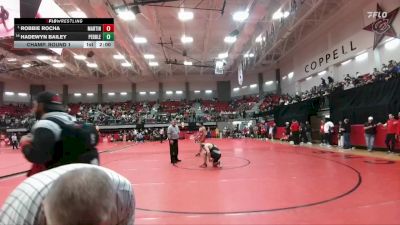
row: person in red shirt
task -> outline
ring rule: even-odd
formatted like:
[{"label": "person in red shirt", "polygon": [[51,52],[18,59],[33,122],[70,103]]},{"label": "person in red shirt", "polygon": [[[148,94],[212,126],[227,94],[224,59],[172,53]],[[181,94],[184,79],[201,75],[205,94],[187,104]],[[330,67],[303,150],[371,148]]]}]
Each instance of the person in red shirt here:
[{"label": "person in red shirt", "polygon": [[292,138],[293,136],[293,141],[295,145],[299,145],[300,141],[299,136],[300,127],[298,122],[294,119],[293,118],[292,123],[290,129],[291,127]]},{"label": "person in red shirt", "polygon": [[398,113],[397,128],[398,128],[397,137],[397,138],[400,143],[400,112]]},{"label": "person in red shirt", "polygon": [[394,151],[395,149],[396,139],[396,135],[398,132],[398,121],[394,118],[393,114],[389,114],[389,118],[388,120],[384,125],[385,128],[386,126],[387,131],[385,143],[386,143],[388,149],[388,153],[390,153]]}]

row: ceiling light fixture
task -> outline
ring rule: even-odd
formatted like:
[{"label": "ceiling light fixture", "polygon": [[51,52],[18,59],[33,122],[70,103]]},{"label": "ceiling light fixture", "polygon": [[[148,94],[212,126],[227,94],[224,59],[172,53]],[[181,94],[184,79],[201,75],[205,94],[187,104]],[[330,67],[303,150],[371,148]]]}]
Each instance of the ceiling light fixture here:
[{"label": "ceiling light fixture", "polygon": [[157,93],[153,91],[148,92],[151,94],[149,95],[155,95]]},{"label": "ceiling light fixture", "polygon": [[92,93],[88,93],[85,95],[90,96],[94,96],[94,94]]},{"label": "ceiling light fixture", "polygon": [[153,59],[156,57],[152,54],[144,54],[144,58],[147,59]]},{"label": "ceiling light fixture", "polygon": [[241,88],[237,87],[232,89],[234,90],[232,91],[236,92],[240,90],[240,89]]},{"label": "ceiling light fixture", "polygon": [[227,36],[224,38],[224,42],[228,43],[232,43],[236,42],[237,38],[236,36]]},{"label": "ceiling light fixture", "polygon": [[125,21],[131,21],[136,19],[136,17],[134,13],[130,10],[126,8],[122,8],[124,9],[117,9],[116,12],[119,18]]},{"label": "ceiling light fixture", "polygon": [[110,92],[109,94],[108,92],[108,96],[115,96],[115,93],[114,92]]},{"label": "ceiling light fixture", "polygon": [[272,85],[273,83],[273,81],[268,81],[264,83],[267,85]]},{"label": "ceiling light fixture", "polygon": [[18,96],[25,97],[27,96],[27,93],[18,93]]},{"label": "ceiling light fixture", "polygon": [[154,67],[159,66],[158,62],[149,62],[149,66]]},{"label": "ceiling light fixture", "polygon": [[36,57],[37,59],[42,60],[49,60],[50,58],[50,56],[42,55],[40,55]]},{"label": "ceiling light fixture", "polygon": [[65,64],[63,63],[55,63],[51,65],[54,67],[59,68],[65,67]]},{"label": "ceiling light fixture", "polygon": [[127,95],[127,92],[121,92],[120,95],[125,96]]},{"label": "ceiling light fixture", "polygon": [[321,76],[325,75],[327,72],[326,70],[319,72],[318,75]]},{"label": "ceiling light fixture", "polygon": [[193,64],[194,63],[190,61],[186,61],[185,59],[184,64],[186,66],[192,66]]},{"label": "ceiling light fixture", "polygon": [[132,64],[128,62],[125,62],[121,63],[121,66],[126,67],[131,67],[132,65]]},{"label": "ceiling light fixture", "polygon": [[138,44],[142,44],[147,43],[147,39],[144,37],[140,37],[138,36],[134,38],[133,41]]},{"label": "ceiling light fixture", "polygon": [[195,90],[194,93],[198,93],[197,94],[201,92],[200,90]]},{"label": "ceiling light fixture", "polygon": [[290,14],[289,11],[285,11],[283,14],[283,18],[287,18]]},{"label": "ceiling light fixture", "polygon": [[74,93],[75,98],[76,97],[80,97],[81,95],[81,93]]},{"label": "ceiling light fixture", "polygon": [[87,57],[84,55],[74,55],[74,58],[78,60],[85,60]]},{"label": "ceiling light fixture", "polygon": [[233,20],[235,21],[242,22],[248,18],[249,17],[249,13],[248,10],[244,10],[246,11],[239,11],[234,13],[233,16]]},{"label": "ceiling light fixture", "polygon": [[18,60],[15,58],[7,58],[8,63],[9,62],[14,62]]},{"label": "ceiling light fixture", "polygon": [[254,56],[254,54],[252,53],[248,53],[244,54],[244,57],[247,58],[253,58]]},{"label": "ceiling light fixture", "polygon": [[182,21],[185,21],[192,20],[194,16],[193,12],[185,11],[182,7],[178,14],[178,18]]},{"label": "ceiling light fixture", "polygon": [[27,68],[31,67],[31,64],[27,63],[23,64],[22,65],[23,68]]},{"label": "ceiling light fixture", "polygon": [[99,66],[95,63],[87,63],[87,66],[90,68],[96,68]]},{"label": "ceiling light fixture", "polygon": [[118,60],[122,60],[125,59],[125,56],[121,54],[115,54],[117,55],[113,55],[113,58]]},{"label": "ceiling light fixture", "polygon": [[294,72],[291,72],[287,75],[288,77],[290,79],[294,76]]},{"label": "ceiling light fixture", "polygon": [[273,14],[272,18],[273,20],[277,20],[282,18],[286,18],[291,14],[287,11],[283,12],[281,11],[283,10],[279,9]]},{"label": "ceiling light fixture", "polygon": [[13,96],[14,94],[14,92],[5,92],[3,93],[7,96]]},{"label": "ceiling light fixture", "polygon": [[89,61],[86,65],[90,68],[96,68],[99,66],[95,63],[89,63]]},{"label": "ceiling light fixture", "polygon": [[181,37],[181,42],[185,44],[188,43],[192,43],[193,41],[193,37],[184,35]]}]

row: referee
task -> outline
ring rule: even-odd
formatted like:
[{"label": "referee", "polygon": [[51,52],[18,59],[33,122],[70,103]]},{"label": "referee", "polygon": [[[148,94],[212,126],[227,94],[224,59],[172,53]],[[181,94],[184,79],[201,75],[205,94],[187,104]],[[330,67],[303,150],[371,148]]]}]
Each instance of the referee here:
[{"label": "referee", "polygon": [[167,133],[169,141],[170,149],[170,155],[171,163],[174,164],[181,161],[181,160],[178,159],[178,146],[179,132],[180,132],[179,128],[176,124],[176,120],[172,120],[171,123],[171,124],[168,128]]}]

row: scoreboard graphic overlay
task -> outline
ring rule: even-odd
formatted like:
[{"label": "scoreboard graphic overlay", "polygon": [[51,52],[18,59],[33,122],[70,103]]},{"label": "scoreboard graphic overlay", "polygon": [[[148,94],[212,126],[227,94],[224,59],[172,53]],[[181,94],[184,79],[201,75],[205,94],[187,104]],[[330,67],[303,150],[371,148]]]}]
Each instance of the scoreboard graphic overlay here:
[{"label": "scoreboard graphic overlay", "polygon": [[14,48],[114,48],[114,18],[42,18],[38,19],[30,18],[15,18]]}]

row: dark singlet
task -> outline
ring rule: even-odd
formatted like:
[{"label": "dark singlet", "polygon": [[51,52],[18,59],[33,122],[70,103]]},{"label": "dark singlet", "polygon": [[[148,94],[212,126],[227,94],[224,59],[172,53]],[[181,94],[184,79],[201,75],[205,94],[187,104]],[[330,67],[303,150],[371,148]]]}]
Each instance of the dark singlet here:
[{"label": "dark singlet", "polygon": [[212,158],[215,158],[221,155],[221,153],[219,149],[213,144],[212,148],[210,148],[210,154]]}]

